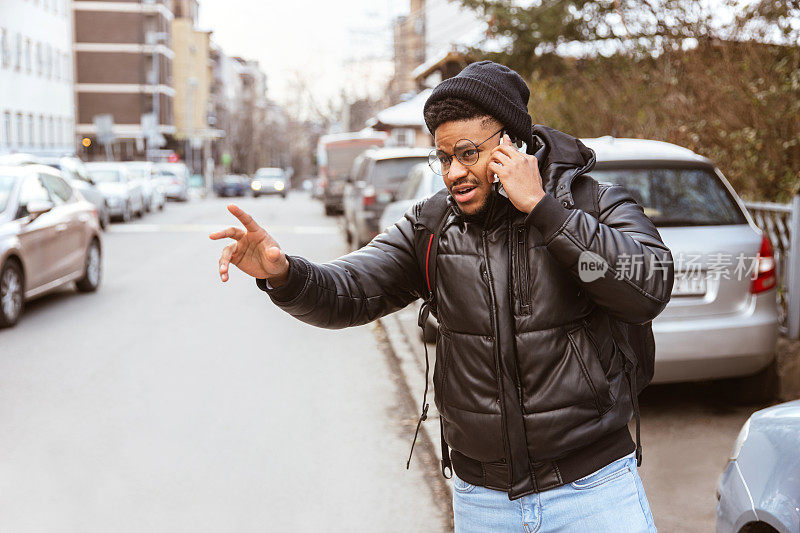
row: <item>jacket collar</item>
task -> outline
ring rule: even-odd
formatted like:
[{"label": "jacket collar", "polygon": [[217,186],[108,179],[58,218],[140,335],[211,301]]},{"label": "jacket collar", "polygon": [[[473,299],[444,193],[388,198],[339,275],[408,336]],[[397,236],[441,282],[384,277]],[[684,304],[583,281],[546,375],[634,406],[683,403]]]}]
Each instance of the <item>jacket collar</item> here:
[{"label": "jacket collar", "polygon": [[541,145],[534,154],[538,160],[544,191],[552,195],[566,207],[573,208],[574,202],[571,191],[571,185],[574,178],[589,171],[594,167],[596,160],[595,152],[586,146],[578,139],[568,134],[543,125],[534,125],[532,129],[532,137],[540,141]]}]

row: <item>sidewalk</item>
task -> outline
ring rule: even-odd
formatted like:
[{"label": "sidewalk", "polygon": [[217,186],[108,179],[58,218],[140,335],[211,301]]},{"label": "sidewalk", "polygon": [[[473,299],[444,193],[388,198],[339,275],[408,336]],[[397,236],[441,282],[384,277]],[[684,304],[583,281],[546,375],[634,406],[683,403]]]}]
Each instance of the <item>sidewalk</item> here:
[{"label": "sidewalk", "polygon": [[[401,373],[401,380],[413,398],[416,406],[416,417],[420,412],[425,380],[425,353],[417,321],[419,302],[415,302],[404,309],[380,319],[381,324],[386,332],[393,355],[397,360]],[[435,346],[428,345],[429,366],[427,402],[429,406],[427,419],[420,425],[420,434],[417,440],[417,448],[428,441],[436,458],[436,471],[430,474],[438,477],[448,492],[448,497],[452,497],[452,480],[443,479],[440,468],[441,454],[439,423],[439,414],[434,403],[433,378],[433,370],[435,362]],[[415,447],[414,458],[418,451]],[[412,459],[412,464],[416,459]]]}]

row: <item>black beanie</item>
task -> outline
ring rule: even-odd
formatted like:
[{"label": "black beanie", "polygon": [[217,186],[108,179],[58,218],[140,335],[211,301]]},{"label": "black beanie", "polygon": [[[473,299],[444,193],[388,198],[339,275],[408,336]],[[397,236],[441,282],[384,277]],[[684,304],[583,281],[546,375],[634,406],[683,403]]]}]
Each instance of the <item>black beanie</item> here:
[{"label": "black beanie", "polygon": [[[527,110],[530,92],[523,78],[515,71],[503,65],[488,60],[469,64],[456,76],[443,81],[436,86],[424,106],[424,113],[433,102],[449,97],[455,97],[469,100],[477,104],[504,125],[511,134],[527,143],[531,136],[532,126],[532,119]],[[425,122],[430,132],[434,133],[430,123]]]}]

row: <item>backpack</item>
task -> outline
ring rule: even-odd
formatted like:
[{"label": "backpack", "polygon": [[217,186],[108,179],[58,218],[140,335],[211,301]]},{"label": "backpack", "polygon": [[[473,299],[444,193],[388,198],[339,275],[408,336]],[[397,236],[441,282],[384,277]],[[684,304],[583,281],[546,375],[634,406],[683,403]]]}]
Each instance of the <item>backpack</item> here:
[{"label": "backpack", "polygon": [[[637,466],[641,466],[642,458],[638,396],[651,381],[654,373],[655,345],[651,321],[641,324],[628,324],[608,316],[613,339],[625,359],[624,369],[628,382],[636,423],[636,452]],[[418,324],[423,331],[430,312],[436,316],[436,262],[439,237],[450,212],[447,189],[442,189],[422,204],[415,233],[415,249],[421,271],[425,274],[425,295],[418,317]],[[585,174],[576,178],[573,184],[573,205],[599,220],[599,182]],[[428,406],[426,398],[428,388],[429,358],[425,343],[426,379],[421,411],[407,464],[408,469],[421,422],[427,419]],[[445,478],[453,477],[448,445],[444,439],[442,419],[440,415],[441,471]]]}]

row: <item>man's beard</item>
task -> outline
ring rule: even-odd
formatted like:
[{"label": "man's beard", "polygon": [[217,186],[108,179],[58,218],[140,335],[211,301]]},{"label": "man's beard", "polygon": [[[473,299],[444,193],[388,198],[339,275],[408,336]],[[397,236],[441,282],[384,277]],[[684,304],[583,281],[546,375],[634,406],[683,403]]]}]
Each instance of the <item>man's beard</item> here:
[{"label": "man's beard", "polygon": [[480,207],[474,212],[470,214],[462,212],[463,216],[466,221],[478,224],[483,224],[494,196],[496,192],[493,187],[490,192],[486,197]]}]

